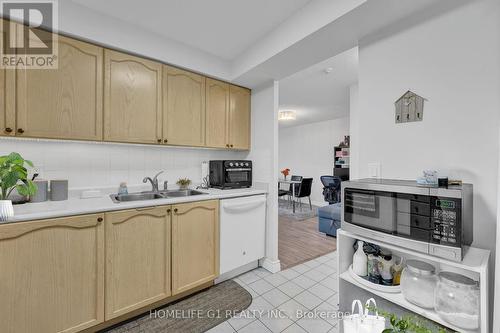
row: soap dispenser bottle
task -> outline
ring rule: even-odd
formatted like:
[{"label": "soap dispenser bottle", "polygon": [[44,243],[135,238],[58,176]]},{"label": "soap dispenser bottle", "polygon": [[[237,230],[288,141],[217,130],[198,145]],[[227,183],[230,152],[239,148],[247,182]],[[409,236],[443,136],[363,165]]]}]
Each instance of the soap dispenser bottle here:
[{"label": "soap dispenser bottle", "polygon": [[367,257],[363,250],[364,242],[359,240],[357,242],[357,250],[354,254],[353,257],[353,261],[352,268],[355,274],[359,276],[363,276],[363,277],[368,275],[367,266]]}]

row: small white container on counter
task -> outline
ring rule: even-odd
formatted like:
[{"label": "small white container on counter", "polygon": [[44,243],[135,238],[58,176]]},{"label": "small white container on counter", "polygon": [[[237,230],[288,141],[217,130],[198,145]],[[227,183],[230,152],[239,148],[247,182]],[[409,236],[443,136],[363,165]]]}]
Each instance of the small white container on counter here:
[{"label": "small white container on counter", "polygon": [[60,201],[67,200],[68,198],[68,180],[51,180],[50,183],[50,197],[52,201]]},{"label": "small white container on counter", "polygon": [[11,200],[0,200],[0,222],[5,221],[7,221],[9,218],[14,216],[14,212],[12,202]]}]

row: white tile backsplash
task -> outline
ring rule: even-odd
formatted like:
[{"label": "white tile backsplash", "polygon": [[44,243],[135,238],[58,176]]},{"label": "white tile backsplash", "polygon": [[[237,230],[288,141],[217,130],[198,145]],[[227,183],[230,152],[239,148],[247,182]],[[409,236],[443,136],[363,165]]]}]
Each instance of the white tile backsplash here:
[{"label": "white tile backsplash", "polygon": [[175,187],[175,182],[182,177],[188,177],[196,184],[201,182],[201,161],[220,159],[245,159],[248,153],[244,152],[230,151],[196,148],[168,147],[94,142],[84,142],[32,139],[0,138],[0,155],[4,155],[14,151],[18,152],[25,158],[33,161],[40,174],[40,178],[49,179],[69,179],[69,188],[85,188],[117,186],[124,181],[131,185],[142,184],[143,177],[151,176],[160,171],[165,171],[159,178],[161,184],[167,179],[171,187]]}]

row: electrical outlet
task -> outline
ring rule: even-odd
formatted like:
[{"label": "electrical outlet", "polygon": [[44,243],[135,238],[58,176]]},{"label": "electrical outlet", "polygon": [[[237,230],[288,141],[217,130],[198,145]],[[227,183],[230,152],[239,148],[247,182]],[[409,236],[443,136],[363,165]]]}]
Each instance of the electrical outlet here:
[{"label": "electrical outlet", "polygon": [[368,163],[368,174],[369,178],[381,178],[381,173],[380,171],[381,167],[380,162],[371,162],[373,163]]}]

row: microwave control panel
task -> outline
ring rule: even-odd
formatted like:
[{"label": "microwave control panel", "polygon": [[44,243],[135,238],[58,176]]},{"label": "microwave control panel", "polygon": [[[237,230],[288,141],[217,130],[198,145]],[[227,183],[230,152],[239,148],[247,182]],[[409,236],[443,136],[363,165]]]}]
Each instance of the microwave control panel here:
[{"label": "microwave control panel", "polygon": [[431,216],[433,229],[432,242],[442,244],[453,246],[460,246],[461,242],[461,215],[460,217],[461,200],[454,198],[447,198],[431,197]]}]

